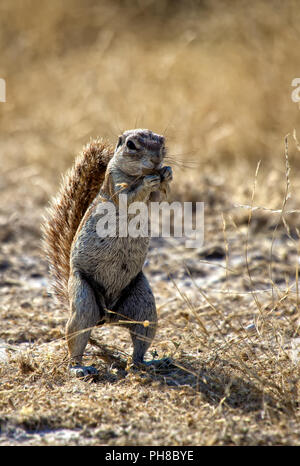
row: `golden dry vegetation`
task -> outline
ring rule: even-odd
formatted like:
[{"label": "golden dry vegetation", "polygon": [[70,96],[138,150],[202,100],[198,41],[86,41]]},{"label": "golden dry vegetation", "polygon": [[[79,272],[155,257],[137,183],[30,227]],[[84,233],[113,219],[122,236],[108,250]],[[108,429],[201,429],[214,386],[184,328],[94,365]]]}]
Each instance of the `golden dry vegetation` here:
[{"label": "golden dry vegetation", "polygon": [[[299,388],[300,316],[298,284],[299,244],[300,145],[299,104],[291,100],[292,80],[300,75],[300,13],[298,1],[227,1],[79,0],[57,1],[5,0],[0,3],[0,78],[6,79],[7,101],[0,104],[0,155],[1,159],[0,236],[0,444],[181,445],[298,445],[300,437]],[[97,380],[72,379],[67,372],[64,327],[67,317],[47,293],[48,275],[45,259],[40,255],[40,222],[49,198],[57,191],[61,176],[89,138],[102,136],[114,143],[120,131],[135,127],[146,127],[166,135],[174,170],[173,199],[205,202],[205,244],[200,250],[188,250],[175,240],[153,240],[145,270],[155,293],[160,316],[159,330],[147,357],[168,358],[160,369],[140,371],[126,371],[126,362],[132,351],[127,333],[118,328],[105,327],[95,330],[85,358],[101,371]]]}]

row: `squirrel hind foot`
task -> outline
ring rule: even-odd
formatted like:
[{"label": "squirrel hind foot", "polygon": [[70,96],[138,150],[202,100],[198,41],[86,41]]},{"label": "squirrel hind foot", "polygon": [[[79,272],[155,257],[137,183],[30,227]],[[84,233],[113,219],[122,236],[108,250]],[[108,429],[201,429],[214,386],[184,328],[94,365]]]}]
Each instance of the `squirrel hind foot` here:
[{"label": "squirrel hind foot", "polygon": [[71,376],[79,378],[83,378],[88,376],[92,376],[94,377],[98,375],[99,373],[97,369],[93,366],[83,366],[78,364],[78,365],[69,367],[69,371]]}]

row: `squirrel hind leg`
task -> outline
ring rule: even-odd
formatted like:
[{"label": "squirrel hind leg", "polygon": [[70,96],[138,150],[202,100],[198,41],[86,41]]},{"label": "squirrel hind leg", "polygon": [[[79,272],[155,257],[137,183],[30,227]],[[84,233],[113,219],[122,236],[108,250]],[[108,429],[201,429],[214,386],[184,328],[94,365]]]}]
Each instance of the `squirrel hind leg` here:
[{"label": "squirrel hind leg", "polygon": [[99,300],[95,295],[94,290],[81,272],[76,271],[70,275],[68,290],[71,310],[71,314],[66,326],[66,335],[69,354],[70,370],[73,375],[79,376],[85,376],[90,374],[95,375],[98,371],[92,366],[84,366],[81,364],[84,351],[91,333],[92,327],[96,326],[103,316],[103,310],[99,309]]},{"label": "squirrel hind leg", "polygon": [[[144,364],[144,357],[155,336],[157,325],[157,316],[155,302],[149,283],[142,271],[137,276],[128,286],[124,291],[121,297],[113,309],[118,316],[119,320],[128,320],[128,324],[125,326],[129,329],[133,345],[133,357],[132,355],[133,364]],[[137,325],[137,321],[142,323],[138,324]]]}]

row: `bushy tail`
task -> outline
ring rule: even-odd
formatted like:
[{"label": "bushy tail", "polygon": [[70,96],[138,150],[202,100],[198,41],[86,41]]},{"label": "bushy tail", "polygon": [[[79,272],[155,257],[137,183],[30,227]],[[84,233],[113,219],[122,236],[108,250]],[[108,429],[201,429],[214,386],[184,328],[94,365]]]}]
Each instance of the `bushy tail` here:
[{"label": "bushy tail", "polygon": [[113,147],[101,139],[97,139],[88,144],[76,159],[73,166],[64,177],[57,196],[50,201],[50,205],[47,210],[42,227],[43,237],[43,247],[48,261],[52,283],[51,282],[53,292],[60,303],[68,307],[68,293],[67,289],[70,269],[70,250],[73,239],[82,218],[90,204],[97,194],[103,182],[107,165],[113,154]]}]

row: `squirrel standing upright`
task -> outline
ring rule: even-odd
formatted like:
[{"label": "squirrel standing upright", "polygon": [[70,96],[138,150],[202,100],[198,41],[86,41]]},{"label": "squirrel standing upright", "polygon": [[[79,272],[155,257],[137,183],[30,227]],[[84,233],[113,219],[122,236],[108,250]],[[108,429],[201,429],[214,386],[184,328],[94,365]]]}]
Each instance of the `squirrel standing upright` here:
[{"label": "squirrel standing upright", "polygon": [[127,194],[127,204],[138,201],[148,203],[152,200],[160,200],[169,191],[169,183],[172,179],[172,167],[162,166],[166,151],[164,137],[145,129],[137,129],[124,132],[119,138],[115,150],[108,144],[101,140],[91,142],[76,160],[71,170],[64,179],[57,197],[52,200],[43,228],[43,243],[49,264],[53,290],[62,305],[70,308],[70,316],[66,326],[66,335],[69,353],[71,371],[78,376],[97,373],[94,366],[82,366],[82,357],[89,338],[92,327],[107,322],[129,321],[126,325],[130,332],[133,344],[133,363],[143,363],[145,354],[155,335],[157,324],[155,301],[151,288],[142,270],[148,250],[149,237],[99,237],[96,228],[98,219],[97,206],[104,201],[113,202],[118,215],[118,193]]}]

